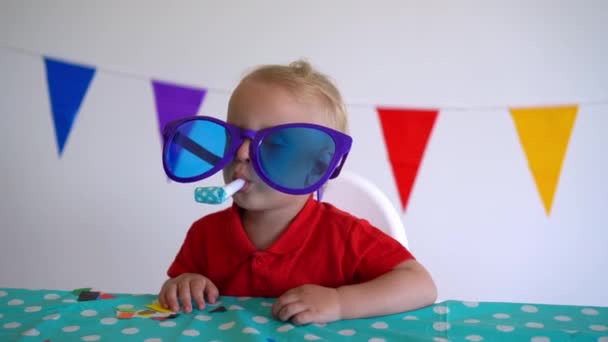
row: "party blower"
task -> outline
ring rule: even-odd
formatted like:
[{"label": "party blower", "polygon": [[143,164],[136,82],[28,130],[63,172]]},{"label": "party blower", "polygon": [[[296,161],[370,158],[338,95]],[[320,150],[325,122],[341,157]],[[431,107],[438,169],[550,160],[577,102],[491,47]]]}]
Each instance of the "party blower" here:
[{"label": "party blower", "polygon": [[238,191],[246,184],[245,180],[241,179],[237,179],[222,187],[213,186],[205,187],[197,187],[194,192],[195,196],[195,201],[200,203],[211,204],[220,204],[224,202],[228,199]]}]

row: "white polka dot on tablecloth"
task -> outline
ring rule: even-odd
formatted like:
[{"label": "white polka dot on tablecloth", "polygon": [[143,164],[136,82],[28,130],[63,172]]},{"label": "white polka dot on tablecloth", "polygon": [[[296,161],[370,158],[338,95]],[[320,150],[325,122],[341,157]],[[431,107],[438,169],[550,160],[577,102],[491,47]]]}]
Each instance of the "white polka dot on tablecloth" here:
[{"label": "white polka dot on tablecloth", "polygon": [[50,294],[46,294],[43,298],[46,300],[54,300],[59,298],[61,297],[57,294],[51,293]]},{"label": "white polka dot on tablecloth", "polygon": [[104,325],[111,325],[116,324],[118,320],[116,318],[112,317],[107,317],[100,320],[100,323]]},{"label": "white polka dot on tablecloth", "polygon": [[440,337],[434,337],[433,340],[435,342],[448,342],[450,341],[446,338]]},{"label": "white polka dot on tablecloth", "polygon": [[338,331],[338,334],[345,336],[352,336],[356,334],[356,331],[352,329],[345,329]]},{"label": "white polka dot on tablecloth", "polygon": [[549,337],[543,336],[535,336],[537,337],[532,337],[530,341],[533,342],[549,342],[551,341]]},{"label": "white polka dot on tablecloth", "polygon": [[449,329],[450,329],[450,324],[446,322],[436,322],[434,323],[433,324],[433,329],[437,331],[445,331]]},{"label": "white polka dot on tablecloth", "polygon": [[86,335],[88,336],[83,336],[81,339],[84,341],[90,342],[94,341],[98,341],[102,338],[101,337],[100,335]]},{"label": "white polka dot on tablecloth", "polygon": [[140,331],[138,330],[140,329],[133,327],[130,328],[126,328],[121,330],[122,333],[127,335],[131,335],[136,334]]},{"label": "white polka dot on tablecloth", "polygon": [[590,329],[594,331],[605,332],[603,331],[608,331],[608,326],[599,324],[593,324],[595,325],[590,325],[589,328]]},{"label": "white polka dot on tablecloth", "polygon": [[61,315],[57,313],[53,313],[55,314],[46,315],[48,316],[43,317],[43,320],[57,320],[62,317],[61,316]]},{"label": "white polka dot on tablecloth", "polygon": [[196,314],[195,319],[202,321],[208,321],[212,320],[212,317],[208,315],[197,315]]},{"label": "white polka dot on tablecloth", "polygon": [[242,333],[247,334],[260,334],[260,332],[256,329],[251,327],[247,327],[242,330]]},{"label": "white polka dot on tablecloth", "polygon": [[198,330],[192,329],[187,329],[182,332],[183,335],[188,336],[195,337],[200,335],[200,332]]},{"label": "white polka dot on tablecloth", "polygon": [[567,322],[572,321],[572,318],[568,316],[563,315],[559,315],[554,317],[555,320],[563,322]]},{"label": "white polka dot on tablecloth", "polygon": [[449,313],[449,308],[446,306],[435,306],[433,309],[434,312],[441,315]]},{"label": "white polka dot on tablecloth", "polygon": [[62,327],[62,331],[67,332],[74,332],[79,330],[80,328],[80,326],[74,325],[72,326],[67,326],[63,328]]},{"label": "white polka dot on tablecloth", "polygon": [[149,339],[145,339],[144,342],[162,342],[162,339],[160,338],[147,338]]},{"label": "white polka dot on tablecloth", "polygon": [[527,322],[525,325],[526,327],[531,328],[537,328],[541,329],[544,328],[544,324],[537,322]]},{"label": "white polka dot on tablecloth", "polygon": [[595,309],[591,308],[583,308],[582,310],[581,308],[581,313],[585,315],[591,316],[595,316],[599,315],[599,311]]},{"label": "white polka dot on tablecloth", "polygon": [[39,336],[41,332],[36,329],[30,329],[25,331],[21,334],[24,336]]},{"label": "white polka dot on tablecloth", "polygon": [[608,342],[608,336],[602,336],[598,338],[597,342]]},{"label": "white polka dot on tablecloth", "polygon": [[24,309],[25,312],[29,313],[33,312],[37,312],[41,310],[43,308],[40,306],[29,306]]},{"label": "white polka dot on tablecloth", "polygon": [[386,340],[382,338],[375,337],[368,339],[368,342],[386,342]]},{"label": "white polka dot on tablecloth", "polygon": [[92,317],[97,315],[97,311],[89,309],[85,310],[83,310],[80,314],[85,317]]},{"label": "white polka dot on tablecloth", "polygon": [[562,331],[567,333],[569,334],[573,334],[578,333],[578,330],[562,329]]},{"label": "white polka dot on tablecloth", "polygon": [[388,324],[386,322],[378,321],[379,322],[374,322],[371,326],[376,329],[386,329],[388,328]]},{"label": "white polka dot on tablecloth", "polygon": [[286,332],[293,329],[294,327],[293,325],[289,324],[285,324],[276,329],[277,332]]},{"label": "white polka dot on tablecloth", "polygon": [[260,324],[264,324],[269,322],[269,319],[265,317],[261,316],[255,316],[251,319],[255,322]]},{"label": "white polka dot on tablecloth", "polygon": [[7,296],[8,294],[6,291],[2,290],[0,290],[0,298],[3,297]]},{"label": "white polka dot on tablecloth", "polygon": [[496,313],[492,315],[494,316],[493,317],[497,319],[506,319],[510,318],[510,315],[509,315],[505,313]]},{"label": "white polka dot on tablecloth", "polygon": [[237,305],[232,305],[228,307],[228,310],[243,310],[245,309],[241,306]]},{"label": "white polka dot on tablecloth", "polygon": [[228,330],[232,328],[233,328],[236,323],[233,321],[222,324],[218,328],[221,330]]},{"label": "white polka dot on tablecloth", "polygon": [[163,321],[159,323],[159,326],[164,327],[172,327],[176,326],[176,322],[172,321]]},{"label": "white polka dot on tablecloth", "polygon": [[534,313],[538,312],[538,308],[536,306],[530,305],[524,305],[521,307],[521,311],[528,313]]},{"label": "white polka dot on tablecloth", "polygon": [[1,320],[4,316],[1,312],[0,314],[0,318]]},{"label": "white polka dot on tablecloth", "polygon": [[469,335],[465,337],[466,340],[474,342],[483,341],[483,337],[479,335]]},{"label": "white polka dot on tablecloth", "polygon": [[515,328],[514,326],[508,325],[498,325],[497,324],[496,329],[502,332],[512,332]]},{"label": "white polka dot on tablecloth", "polygon": [[[78,302],[74,299],[65,299],[61,301],[64,303],[74,303]],[[93,336],[98,336],[96,335],[90,335]],[[93,338],[95,337],[90,337]]]},{"label": "white polka dot on tablecloth", "polygon": [[122,304],[117,306],[117,309],[133,309],[134,306],[131,304]]},{"label": "white polka dot on tablecloth", "polygon": [[8,302],[9,307],[10,306],[16,306],[24,304],[24,301],[20,299],[13,299]]},{"label": "white polka dot on tablecloth", "polygon": [[260,305],[266,307],[270,307],[274,304],[273,303],[265,302],[261,302]]},{"label": "white polka dot on tablecloth", "polygon": [[462,304],[468,307],[474,308],[479,306],[479,302],[471,301],[463,301]]},{"label": "white polka dot on tablecloth", "polygon": [[321,339],[320,337],[313,334],[307,333],[309,334],[305,334],[304,339],[307,340],[317,340]]},{"label": "white polka dot on tablecloth", "polygon": [[10,323],[5,323],[3,326],[3,328],[9,329],[16,328],[21,326],[21,323],[17,322],[8,322]]},{"label": "white polka dot on tablecloth", "polygon": [[471,324],[475,324],[480,323],[480,320],[476,319],[468,319],[464,320],[464,323]]},{"label": "white polka dot on tablecloth", "polygon": [[403,317],[402,320],[419,320],[419,318],[415,316],[411,315],[407,315]]}]

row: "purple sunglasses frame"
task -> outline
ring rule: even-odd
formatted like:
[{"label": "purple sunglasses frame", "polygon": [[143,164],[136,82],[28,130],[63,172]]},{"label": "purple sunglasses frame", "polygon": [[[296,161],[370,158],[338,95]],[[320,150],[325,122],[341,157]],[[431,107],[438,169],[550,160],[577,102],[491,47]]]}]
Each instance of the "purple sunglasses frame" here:
[{"label": "purple sunglasses frame", "polygon": [[[163,131],[163,167],[168,177],[176,182],[187,183],[204,179],[211,176],[226,167],[234,158],[236,152],[245,139],[250,139],[250,160],[257,175],[267,184],[278,191],[294,195],[307,194],[320,190],[321,186],[330,179],[337,178],[344,164],[352,146],[352,138],[345,134],[327,127],[309,123],[293,123],[280,125],[258,130],[243,129],[218,119],[207,116],[190,116],[167,123]],[[273,182],[266,174],[261,166],[257,151],[263,139],[270,134],[278,130],[293,127],[313,128],[322,131],[332,138],[336,147],[334,154],[328,166],[328,170],[334,170],[324,174],[315,184],[302,189],[292,189],[281,186]],[[210,121],[224,127],[230,136],[232,142],[225,154],[212,169],[199,175],[191,177],[178,177],[170,171],[165,158],[169,144],[173,140],[181,125],[191,121]]]}]

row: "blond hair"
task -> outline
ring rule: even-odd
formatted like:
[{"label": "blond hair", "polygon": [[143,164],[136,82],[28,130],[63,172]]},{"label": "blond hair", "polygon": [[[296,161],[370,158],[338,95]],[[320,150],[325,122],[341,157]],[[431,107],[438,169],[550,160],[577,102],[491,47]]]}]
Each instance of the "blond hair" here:
[{"label": "blond hair", "polygon": [[242,81],[252,80],[278,84],[286,87],[286,89],[299,96],[311,96],[321,101],[323,105],[330,115],[330,120],[332,120],[336,129],[347,134],[348,127],[347,118],[347,112],[340,93],[331,79],[326,75],[313,68],[310,63],[304,60],[298,60],[287,65],[263,65],[256,68],[246,74]]}]

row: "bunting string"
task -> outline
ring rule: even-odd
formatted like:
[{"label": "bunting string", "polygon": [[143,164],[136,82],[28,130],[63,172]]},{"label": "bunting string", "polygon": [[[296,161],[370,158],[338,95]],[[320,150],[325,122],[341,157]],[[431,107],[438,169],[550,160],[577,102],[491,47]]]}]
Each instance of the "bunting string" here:
[{"label": "bunting string", "polygon": [[[372,109],[376,111],[382,131],[388,157],[398,190],[402,208],[405,213],[422,162],[437,119],[445,111],[469,112],[474,111],[495,111],[504,110],[509,112],[527,160],[531,175],[535,182],[546,216],[550,215],[562,167],[580,106],[595,106],[608,105],[608,98],[589,101],[580,101],[574,104],[551,105],[509,106],[488,105],[482,106],[412,106],[377,104],[369,102],[346,102],[346,107]],[[14,53],[42,59],[45,66],[47,83],[59,157],[63,154],[80,107],[97,71],[124,78],[140,80],[149,83],[154,94],[159,132],[162,136],[163,127],[170,121],[197,114],[207,94],[211,92],[230,95],[231,91],[227,89],[189,84],[185,82],[175,83],[140,74],[90,65],[62,58],[51,57],[31,50],[10,46],[0,45],[0,49]]]},{"label": "bunting string", "polygon": [[[383,103],[381,107],[390,108],[398,108],[403,107],[425,109],[438,109],[444,111],[494,111],[507,109],[513,105],[501,105],[497,104],[489,105],[417,105],[391,104]],[[0,44],[0,49],[37,58],[44,56],[74,64],[85,66],[91,66],[91,64],[70,59],[52,56],[24,48],[11,46],[4,44]],[[121,70],[95,66],[98,71],[116,76],[121,77],[144,81],[150,81],[151,79],[160,80],[164,79],[147,75]],[[188,87],[204,87],[208,93],[214,93],[228,95],[232,95],[232,90],[224,88],[215,87],[206,85],[205,86],[179,81],[178,84]],[[345,105],[352,108],[375,109],[379,105],[371,101],[358,101],[346,101]],[[582,106],[595,106],[608,105],[608,98],[603,99],[580,100],[572,102]],[[543,106],[537,103],[535,104],[526,104],[518,105],[515,107],[532,107]]]}]

